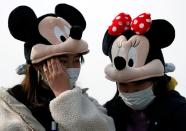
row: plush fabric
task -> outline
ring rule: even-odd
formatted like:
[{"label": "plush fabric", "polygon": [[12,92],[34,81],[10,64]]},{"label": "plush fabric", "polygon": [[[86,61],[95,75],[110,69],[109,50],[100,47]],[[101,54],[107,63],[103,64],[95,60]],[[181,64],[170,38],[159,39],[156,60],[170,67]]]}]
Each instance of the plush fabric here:
[{"label": "plush fabric", "polygon": [[126,31],[128,30],[132,30],[133,31],[137,34],[143,34],[149,30],[150,28],[151,22],[151,18],[149,13],[143,13],[138,16],[132,20],[130,15],[122,12],[123,13],[121,13],[116,16],[112,22],[112,26],[111,24],[108,29],[110,35],[114,35],[115,36],[120,35]]},{"label": "plush fabric", "polygon": [[[74,90],[70,90],[63,93],[55,99],[51,101],[50,106],[50,108],[52,115],[56,122],[61,123],[64,128],[65,129],[71,131],[115,131],[112,119],[108,117],[105,113],[107,111],[94,100],[90,99],[87,99],[87,96],[82,94],[82,90],[79,88],[75,88]],[[95,107],[95,102],[97,106],[97,108],[95,108]]]},{"label": "plush fabric", "polygon": [[[132,69],[130,67],[128,70],[124,70],[120,71],[114,69],[112,65],[112,64],[107,65],[105,69],[106,78],[113,81],[122,82],[120,83],[124,82],[124,83],[136,81],[150,78],[155,77],[162,76],[164,73],[164,69],[162,63],[157,59],[158,60],[153,60],[152,62],[147,64],[144,66]],[[160,68],[157,68],[158,67]]]},{"label": "plush fabric", "polygon": [[[112,25],[108,29],[105,34],[103,39],[102,46],[103,53],[111,58],[111,63],[106,66],[105,69],[106,78],[112,81],[123,83],[135,82],[136,81],[148,79],[150,78],[163,76],[165,73],[165,64],[163,55],[161,49],[166,47],[170,45],[173,41],[175,36],[175,31],[173,25],[167,21],[163,19],[150,20],[150,14],[144,13],[140,15],[132,21],[131,26],[126,24],[131,22],[131,17],[127,14],[121,13],[114,18]],[[125,30],[123,26],[128,28]]]},{"label": "plush fabric", "polygon": [[47,131],[50,131],[51,129],[51,125],[52,121],[54,121],[51,115],[49,108],[49,104],[51,100],[55,98],[55,96],[51,90],[46,88],[42,88],[38,87],[37,95],[37,99],[39,103],[41,103],[43,104],[39,106],[35,106],[35,104],[27,99],[27,96],[24,91],[22,86],[18,84],[12,88],[10,88],[7,90],[10,95],[12,96],[21,103],[25,105],[31,112],[33,116]]},{"label": "plush fabric", "polygon": [[0,92],[0,130],[3,131],[27,131],[31,130],[40,131],[45,131],[45,130],[42,126],[33,116],[28,108],[24,105],[18,101],[13,97],[10,95],[9,94],[6,90],[1,87]]},{"label": "plush fabric", "polygon": [[23,5],[17,7],[10,13],[8,21],[8,25],[10,32],[14,38],[25,42],[24,49],[25,56],[27,63],[32,64],[38,63],[44,60],[57,55],[81,53],[85,54],[89,51],[87,42],[81,39],[83,31],[84,31],[86,26],[86,22],[82,14],[75,7],[65,4],[58,4],[55,8],[55,13],[47,14],[37,17],[34,11],[30,7]]},{"label": "plush fabric", "polygon": [[[54,120],[58,123],[58,125],[59,131],[111,131],[115,131],[114,123],[113,122],[112,118],[107,116],[106,113],[106,109],[101,106],[93,99],[88,97],[87,94],[82,94],[82,90],[77,87],[72,90],[67,91],[61,94],[50,102],[50,110]],[[4,89],[0,88],[0,126],[2,131],[10,131],[14,130],[25,131],[31,130],[36,131],[45,131],[44,127],[35,119],[28,108],[23,104],[18,101],[13,97]]]},{"label": "plush fabric", "polygon": [[85,54],[89,52],[88,48],[88,44],[86,44],[86,42],[82,40],[83,41],[75,40],[74,40],[70,38],[68,40],[64,42],[59,44],[53,45],[38,44],[34,46],[33,47],[31,53],[31,57],[30,55],[33,64],[36,63],[37,63],[53,56],[57,56],[65,54],[76,54],[80,53],[81,54]]}]

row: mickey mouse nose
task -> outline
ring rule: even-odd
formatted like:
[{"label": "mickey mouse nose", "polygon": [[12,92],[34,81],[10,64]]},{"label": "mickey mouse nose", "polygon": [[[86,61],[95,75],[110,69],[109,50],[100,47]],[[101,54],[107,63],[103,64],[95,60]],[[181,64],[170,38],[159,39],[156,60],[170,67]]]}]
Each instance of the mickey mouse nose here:
[{"label": "mickey mouse nose", "polygon": [[70,31],[70,37],[74,38],[72,39],[80,40],[81,39],[83,30],[82,29],[80,26],[72,26],[72,27]]},{"label": "mickey mouse nose", "polygon": [[114,64],[117,70],[121,70],[125,68],[126,66],[126,60],[122,57],[118,56],[114,58]]}]

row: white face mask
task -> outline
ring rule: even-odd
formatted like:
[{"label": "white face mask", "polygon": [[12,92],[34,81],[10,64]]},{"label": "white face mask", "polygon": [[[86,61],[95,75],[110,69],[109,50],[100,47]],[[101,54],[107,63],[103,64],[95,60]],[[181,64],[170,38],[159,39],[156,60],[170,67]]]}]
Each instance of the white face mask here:
[{"label": "white face mask", "polygon": [[135,110],[142,110],[146,108],[153,100],[155,98],[154,94],[152,90],[152,85],[151,87],[144,89],[144,90],[132,93],[130,93],[120,92],[119,94],[122,98],[126,105],[127,105],[131,108]]},{"label": "white face mask", "polygon": [[73,86],[74,86],[76,81],[77,81],[80,71],[80,68],[67,68],[67,70],[66,70],[69,77],[69,80],[71,88],[73,88]]},{"label": "white face mask", "polygon": [[[80,68],[67,68],[67,70],[66,70],[68,75],[71,89],[72,89],[75,84],[75,83],[77,80],[80,72]],[[44,80],[45,84],[49,85],[47,80],[46,79],[45,80],[43,76],[43,82]]]}]

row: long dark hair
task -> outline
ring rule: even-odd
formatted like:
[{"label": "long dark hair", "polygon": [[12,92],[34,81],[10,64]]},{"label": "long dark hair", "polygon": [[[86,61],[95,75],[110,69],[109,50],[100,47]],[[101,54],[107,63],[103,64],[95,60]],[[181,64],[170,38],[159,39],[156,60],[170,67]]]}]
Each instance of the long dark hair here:
[{"label": "long dark hair", "polygon": [[[49,103],[47,102],[49,101],[46,101],[42,99],[42,102],[39,95],[40,94],[42,90],[44,85],[43,84],[41,75],[38,72],[34,66],[36,65],[28,64],[26,67],[25,77],[24,78],[22,82],[21,81],[21,85],[26,96],[27,100],[28,101],[30,105],[35,106],[43,106]],[[83,55],[80,55],[80,59],[81,63],[84,63],[84,59]],[[51,92],[52,97],[54,97],[54,95],[51,89],[49,88],[48,87],[48,92]],[[41,62],[40,64],[42,64]]]},{"label": "long dark hair", "polygon": [[165,74],[166,75],[164,75],[160,77],[151,78],[151,79],[153,82],[154,86],[153,91],[155,96],[162,96],[168,93],[169,90],[171,90],[171,86],[170,88],[168,83],[171,81],[171,77]]},{"label": "long dark hair", "polygon": [[22,82],[21,84],[24,92],[27,97],[27,101],[31,104],[35,106],[41,106],[44,105],[40,103],[38,99],[39,88],[41,88],[41,87],[40,83],[41,79],[38,75],[38,73],[34,67],[33,65],[29,64],[25,67],[27,68],[26,71],[25,77]]}]

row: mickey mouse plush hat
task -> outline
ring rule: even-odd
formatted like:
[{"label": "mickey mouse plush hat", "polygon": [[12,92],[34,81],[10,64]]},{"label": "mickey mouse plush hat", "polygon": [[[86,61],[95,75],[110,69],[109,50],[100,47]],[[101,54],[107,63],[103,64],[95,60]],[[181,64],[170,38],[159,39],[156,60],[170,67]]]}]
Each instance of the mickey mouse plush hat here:
[{"label": "mickey mouse plush hat", "polygon": [[154,77],[159,77],[165,75],[166,71],[171,71],[164,68],[168,66],[164,61],[163,55],[161,49],[166,47],[170,45],[173,41],[175,36],[175,32],[174,28],[168,21],[161,19],[151,20],[151,16],[149,13],[145,13],[141,14],[137,17],[132,20],[129,14],[124,13],[120,13],[120,14],[116,16],[107,30],[104,36],[103,40],[102,47],[104,54],[110,57],[112,63],[106,66],[105,69],[106,78],[110,79],[109,80],[121,83],[127,83],[146,79]]},{"label": "mickey mouse plush hat", "polygon": [[27,63],[31,63],[33,64],[38,63],[51,57],[66,54],[85,54],[89,52],[88,45],[85,41],[81,39],[84,30],[86,26],[86,22],[82,14],[75,8],[69,5],[65,4],[58,4],[55,8],[55,13],[47,14],[37,18],[33,10],[26,6],[20,6],[16,8],[10,13],[8,23],[9,29],[11,34],[17,39],[25,42],[24,46],[24,50],[25,56]]}]

